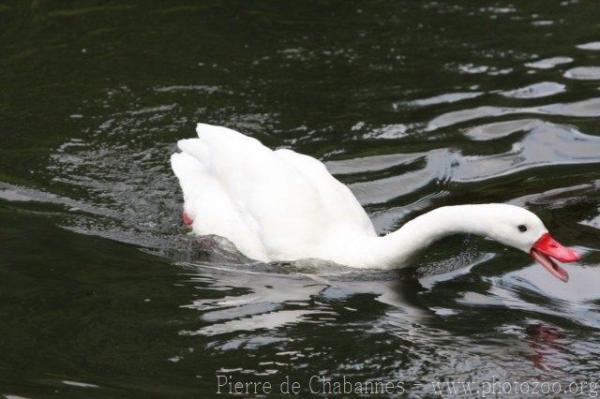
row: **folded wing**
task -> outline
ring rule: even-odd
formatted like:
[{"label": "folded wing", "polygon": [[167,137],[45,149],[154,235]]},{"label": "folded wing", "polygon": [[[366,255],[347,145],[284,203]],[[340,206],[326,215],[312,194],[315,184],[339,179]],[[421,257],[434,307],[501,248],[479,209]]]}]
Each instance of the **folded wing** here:
[{"label": "folded wing", "polygon": [[313,158],[287,150],[272,151],[257,140],[223,127],[201,124],[197,125],[198,138],[182,140],[177,143],[181,153],[173,154],[171,161],[183,191],[185,211],[194,219],[193,228],[196,234],[216,234],[228,238],[247,256],[260,260],[296,259],[307,253],[313,253],[332,229],[356,229],[356,225],[366,234],[375,235],[370,220],[349,189],[332,177],[322,163]]}]

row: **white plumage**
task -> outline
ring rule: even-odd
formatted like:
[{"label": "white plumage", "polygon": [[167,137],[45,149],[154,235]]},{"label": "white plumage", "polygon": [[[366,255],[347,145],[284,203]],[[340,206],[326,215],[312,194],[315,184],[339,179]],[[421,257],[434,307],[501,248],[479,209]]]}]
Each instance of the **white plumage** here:
[{"label": "white plumage", "polygon": [[[184,210],[193,221],[192,228],[197,235],[214,234],[228,238],[242,253],[251,258],[264,261],[277,260],[290,260],[311,257],[323,257],[325,248],[337,245],[345,237],[361,235],[375,237],[375,231],[369,218],[349,189],[331,176],[324,165],[314,158],[285,149],[274,151],[264,146],[257,140],[226,128],[204,124],[197,124],[198,138],[181,140],[177,144],[182,153],[174,153],[171,159],[172,167],[180,182],[184,196]],[[335,236],[335,244],[330,240]]]},{"label": "white plumage", "polygon": [[[522,208],[504,204],[488,204],[449,206],[436,209],[411,220],[398,230],[385,236],[378,237],[368,216],[349,189],[330,174],[323,163],[311,157],[287,149],[271,150],[257,140],[227,128],[198,123],[197,128],[198,138],[179,140],[178,145],[181,152],[173,154],[171,159],[172,167],[181,185],[184,198],[184,214],[196,235],[217,235],[227,238],[247,257],[262,261],[288,261],[310,258],[317,258],[355,267],[396,267],[404,265],[412,255],[444,236],[459,233],[472,233],[490,237],[500,242],[527,252],[533,251],[542,237],[547,236],[547,229],[536,215]],[[557,269],[547,256],[553,253],[560,258],[571,261],[578,259],[578,255],[571,249],[547,250],[545,255],[536,250],[538,262],[543,257],[542,262],[546,268],[562,279],[568,278],[566,272]]]}]

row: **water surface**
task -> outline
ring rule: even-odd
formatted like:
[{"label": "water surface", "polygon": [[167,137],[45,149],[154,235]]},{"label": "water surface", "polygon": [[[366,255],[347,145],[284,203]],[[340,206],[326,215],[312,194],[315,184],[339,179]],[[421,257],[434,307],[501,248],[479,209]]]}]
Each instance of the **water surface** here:
[{"label": "water surface", "polygon": [[[354,381],[402,381],[408,398],[434,394],[434,381],[499,381],[598,382],[600,337],[600,53],[597,3],[591,0],[539,1],[329,1],[250,4],[236,1],[110,2],[11,1],[0,6],[0,320],[0,394],[9,397],[217,397],[217,375],[243,381],[299,381],[306,396],[311,376]],[[535,211],[559,240],[585,254],[581,263],[567,266],[572,280],[564,285],[519,252],[478,237],[450,237],[436,244],[411,266],[399,271],[361,271],[309,262],[261,265],[243,258],[231,247],[189,237],[180,222],[181,194],[167,162],[177,139],[193,136],[196,121],[225,125],[257,138],[273,148],[291,148],[323,160],[334,175],[350,186],[382,234],[439,205],[506,201]]]}]

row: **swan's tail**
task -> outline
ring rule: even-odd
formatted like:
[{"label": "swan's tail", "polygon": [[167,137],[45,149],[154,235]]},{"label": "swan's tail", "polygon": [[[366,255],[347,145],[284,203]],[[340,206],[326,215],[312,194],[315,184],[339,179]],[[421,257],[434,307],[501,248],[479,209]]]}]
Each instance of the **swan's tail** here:
[{"label": "swan's tail", "polygon": [[[240,210],[232,201],[222,182],[220,181],[213,168],[218,167],[219,161],[214,159],[219,155],[215,147],[208,147],[200,138],[180,140],[177,147],[182,151],[171,155],[171,166],[180,183],[184,199],[184,211],[183,218],[185,224],[191,225],[193,232],[197,235],[207,235],[212,234],[228,238],[243,253],[250,258],[260,260],[268,260],[264,247],[257,234],[256,221],[246,213]],[[218,166],[213,165],[213,160]]]},{"label": "swan's tail", "polygon": [[190,156],[200,163],[207,167],[209,163],[209,150],[205,144],[201,140],[197,138],[190,139],[183,139],[178,141],[177,145],[182,154],[185,154]]}]

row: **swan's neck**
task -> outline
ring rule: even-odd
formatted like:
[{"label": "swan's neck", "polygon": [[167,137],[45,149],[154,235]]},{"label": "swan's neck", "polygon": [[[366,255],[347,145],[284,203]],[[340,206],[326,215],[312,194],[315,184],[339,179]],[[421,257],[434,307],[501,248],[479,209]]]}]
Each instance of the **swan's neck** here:
[{"label": "swan's neck", "polygon": [[396,231],[382,237],[377,237],[370,252],[374,255],[371,259],[378,263],[380,267],[395,267],[400,266],[412,257],[436,241],[446,236],[459,233],[486,235],[486,232],[490,231],[489,210],[485,204],[480,205],[465,205],[441,207],[422,215],[408,222]]}]

